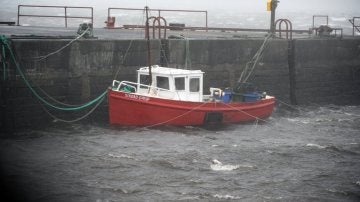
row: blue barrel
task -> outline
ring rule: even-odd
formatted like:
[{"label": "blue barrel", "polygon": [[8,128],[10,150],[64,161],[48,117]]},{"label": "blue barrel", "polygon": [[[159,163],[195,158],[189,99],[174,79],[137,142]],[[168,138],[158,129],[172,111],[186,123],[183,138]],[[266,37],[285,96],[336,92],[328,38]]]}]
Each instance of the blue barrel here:
[{"label": "blue barrel", "polygon": [[229,103],[231,99],[231,95],[232,93],[230,89],[225,89],[223,92],[222,101],[225,103]]}]

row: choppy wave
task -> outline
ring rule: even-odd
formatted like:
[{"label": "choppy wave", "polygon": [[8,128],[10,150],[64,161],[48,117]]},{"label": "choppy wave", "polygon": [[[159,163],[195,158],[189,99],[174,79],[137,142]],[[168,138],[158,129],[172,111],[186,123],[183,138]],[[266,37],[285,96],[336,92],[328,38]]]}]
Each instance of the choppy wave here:
[{"label": "choppy wave", "polygon": [[227,195],[229,194],[224,195],[218,194],[213,195],[214,198],[220,199],[233,200],[237,200],[242,198],[238,196]]},{"label": "choppy wave", "polygon": [[[4,171],[3,180],[13,183],[23,190],[28,190],[29,200],[21,201],[41,201],[35,196],[43,196],[50,192],[52,201],[95,201],[99,199],[111,201],[160,201],[165,199],[171,201],[183,200],[228,201],[257,201],[261,200],[272,201],[296,201],[300,200],[311,201],[330,199],[334,201],[359,201],[360,138],[359,134],[360,128],[360,106],[309,106],[297,111],[275,111],[274,115],[265,123],[255,125],[249,124],[231,126],[212,130],[195,127],[169,127],[153,129],[123,128],[113,128],[76,124],[71,127],[60,127],[53,129],[36,130],[0,139],[0,169]],[[74,199],[73,193],[80,193],[78,198]]]},{"label": "choppy wave", "polygon": [[216,159],[215,159],[213,160],[212,161],[212,165],[211,163],[210,168],[214,171],[230,171],[235,170],[241,168],[254,168],[254,166],[250,165],[244,165],[236,164],[238,165],[225,164],[225,165],[221,162]]},{"label": "choppy wave", "polygon": [[310,143],[308,143],[307,145],[306,143],[306,147],[314,147],[320,149],[324,149],[328,147],[326,146],[322,146],[318,144]]},{"label": "choppy wave", "polygon": [[109,153],[108,156],[115,158],[123,158],[128,159],[137,160],[137,159],[131,156],[124,154],[117,154]]}]

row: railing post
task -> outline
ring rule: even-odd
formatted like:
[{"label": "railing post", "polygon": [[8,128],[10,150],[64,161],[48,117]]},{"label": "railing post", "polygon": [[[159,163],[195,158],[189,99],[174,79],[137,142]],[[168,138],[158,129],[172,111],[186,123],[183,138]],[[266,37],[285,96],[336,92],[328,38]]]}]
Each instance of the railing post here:
[{"label": "railing post", "polygon": [[92,27],[94,27],[93,18],[93,7],[91,7],[91,19]]},{"label": "railing post", "polygon": [[207,11],[205,12],[206,16],[206,32],[208,32],[208,12]]},{"label": "railing post", "polygon": [[65,26],[67,29],[67,8],[68,7],[64,6],[65,14]]},{"label": "railing post", "polygon": [[18,5],[18,9],[17,22],[18,27],[20,24],[19,23],[20,13],[20,9],[21,5]]}]

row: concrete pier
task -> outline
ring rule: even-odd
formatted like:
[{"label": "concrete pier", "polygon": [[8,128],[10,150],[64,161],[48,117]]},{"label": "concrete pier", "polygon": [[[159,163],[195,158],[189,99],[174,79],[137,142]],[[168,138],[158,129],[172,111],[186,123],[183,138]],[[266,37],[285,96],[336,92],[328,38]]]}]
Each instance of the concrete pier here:
[{"label": "concrete pier", "polygon": [[[146,65],[146,41],[142,39],[81,39],[74,42],[60,52],[47,56],[44,60],[42,57],[54,52],[69,43],[72,39],[13,39],[11,44],[20,65],[27,78],[38,93],[50,102],[54,102],[46,96],[48,95],[62,102],[70,104],[80,104],[88,101],[96,97],[106,90],[111,84],[113,79],[135,81],[136,70],[141,66]],[[272,39],[264,52],[264,56],[249,78],[249,82],[254,83],[260,89],[284,102],[303,105],[314,104],[326,104],[351,105],[360,104],[360,38],[354,38],[340,39],[336,38],[316,39]],[[258,50],[264,39],[260,38],[230,39],[198,39],[190,39],[187,46],[186,40],[177,39],[151,40],[152,50],[152,60],[154,64],[161,64],[176,68],[184,66],[187,54],[192,64],[187,68],[200,69],[205,72],[204,80],[205,92],[211,87],[233,87],[247,63]],[[1,128],[6,129],[28,126],[53,120],[44,109],[45,108],[29,90],[15,68],[9,57],[7,57],[8,69],[6,70],[7,78],[1,80]],[[107,100],[86,120],[94,120],[107,123]],[[48,108],[48,112],[65,119],[70,119],[81,116],[87,113],[87,109],[74,112],[61,112]],[[4,73],[2,68],[1,75]]]}]

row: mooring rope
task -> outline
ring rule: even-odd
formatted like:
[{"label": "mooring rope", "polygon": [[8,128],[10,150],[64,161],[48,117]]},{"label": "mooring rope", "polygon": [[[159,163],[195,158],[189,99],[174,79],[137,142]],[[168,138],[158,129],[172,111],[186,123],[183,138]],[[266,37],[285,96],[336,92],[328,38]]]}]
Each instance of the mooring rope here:
[{"label": "mooring rope", "polygon": [[163,125],[177,119],[182,117],[198,109],[208,103],[210,102],[208,101],[206,102],[205,102],[197,106],[186,112],[175,117],[165,121],[158,123],[148,126],[143,127],[145,128],[149,128],[158,126]]},{"label": "mooring rope", "polygon": [[243,110],[237,108],[226,103],[222,103],[225,105],[231,108],[244,114],[253,118],[255,118],[256,121],[260,121],[259,120],[264,122],[267,123],[271,123],[265,120],[255,116],[248,113]]},{"label": "mooring rope", "polygon": [[101,99],[89,112],[82,116],[78,118],[72,120],[68,120],[62,119],[58,117],[53,114],[46,108],[41,104],[40,104],[44,111],[51,117],[56,121],[58,121],[66,123],[73,123],[81,120],[86,118],[91,114],[98,108],[105,98],[105,96],[101,98]]},{"label": "mooring rope", "polygon": [[25,83],[26,85],[35,96],[36,97],[42,102],[48,106],[59,110],[70,111],[79,110],[87,107],[92,105],[100,100],[107,94],[107,90],[104,91],[101,95],[94,99],[90,101],[79,106],[73,107],[62,107],[54,105],[50,103],[40,96],[30,84],[28,80],[26,78],[20,67],[20,66],[16,59],[12,50],[7,42],[6,37],[4,36],[1,37],[2,43],[4,43],[7,49],[9,50],[11,58],[15,65],[21,77]]},{"label": "mooring rope", "polygon": [[287,103],[277,98],[274,99],[279,102],[280,102],[280,103],[285,105],[291,108],[300,111],[298,112],[302,112],[304,111],[300,109],[300,108],[293,105]]},{"label": "mooring rope", "polygon": [[2,42],[1,44],[2,54],[0,56],[2,57],[0,57],[3,68],[3,79],[5,82],[6,78],[6,57],[5,46]]},{"label": "mooring rope", "polygon": [[52,101],[61,105],[69,107],[78,107],[82,105],[83,104],[70,104],[62,102],[56,99],[50,95],[41,88],[38,86],[35,87],[38,89],[47,97]]},{"label": "mooring rope", "polygon": [[[272,124],[272,123],[264,119],[262,119],[258,117],[252,115],[242,110],[236,108],[232,106],[225,103],[224,104],[234,109],[247,115],[256,119],[254,120],[256,121],[255,124],[257,125],[259,120],[260,121],[261,121],[268,124]],[[298,126],[303,127],[305,126],[297,123],[292,122],[294,123],[292,124],[294,124]]]},{"label": "mooring rope", "polygon": [[[256,53],[250,61],[246,63],[245,67],[240,76],[238,80],[238,83],[245,83],[248,79],[252,73],[259,61],[263,56],[263,53],[267,46],[270,39],[274,35],[270,34],[264,39],[264,40],[262,44]],[[250,67],[251,63],[252,65],[250,69]]]},{"label": "mooring rope", "polygon": [[61,51],[70,45],[74,42],[76,41],[85,35],[90,28],[89,26],[83,33],[74,39],[69,42],[69,43],[57,50],[46,55],[42,56],[34,57],[34,59],[38,59],[35,61],[41,61],[49,57],[50,56],[60,52]]},{"label": "mooring rope", "polygon": [[[132,45],[133,41],[134,40],[131,40],[127,49],[122,59],[122,62],[121,62],[124,66],[124,62]],[[119,73],[121,68],[120,69],[120,65],[117,71],[114,76],[113,80],[115,80],[117,77]]]}]

